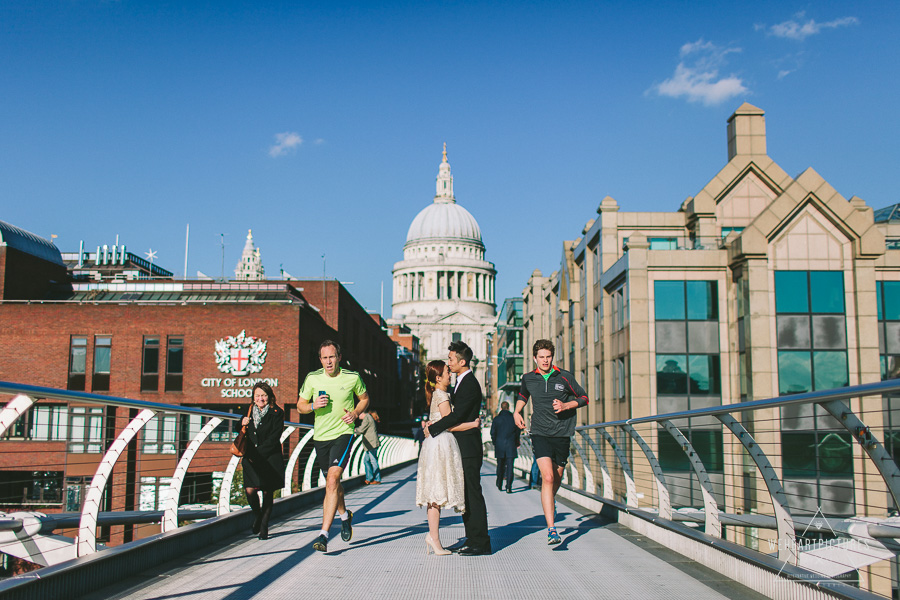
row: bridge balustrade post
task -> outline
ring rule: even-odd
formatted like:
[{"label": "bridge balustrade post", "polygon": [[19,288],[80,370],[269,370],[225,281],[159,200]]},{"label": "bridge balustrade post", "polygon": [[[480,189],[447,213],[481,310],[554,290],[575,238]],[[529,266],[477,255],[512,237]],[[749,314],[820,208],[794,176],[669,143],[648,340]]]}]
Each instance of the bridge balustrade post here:
[{"label": "bridge balustrade post", "polygon": [[[296,446],[293,450],[285,467],[284,482],[284,486],[282,490],[282,497],[286,496],[292,493],[291,486],[294,469],[301,453],[306,445],[312,438],[314,431],[310,428],[301,438]],[[303,480],[301,475],[300,482],[300,489],[303,490]]]},{"label": "bridge balustrade post", "polygon": [[610,433],[604,428],[599,428],[598,432],[607,442],[613,450],[622,470],[626,485],[626,506],[638,507],[637,491],[632,472],[626,456]]},{"label": "bridge balustrade post", "polygon": [[592,493],[596,493],[596,487],[592,471],[589,464],[586,453],[576,439],[573,436],[572,440],[572,444],[583,464],[584,480],[584,484],[583,489]]},{"label": "bridge balustrade post", "polygon": [[794,523],[783,487],[775,471],[766,455],[743,425],[730,414],[715,415],[742,444],[756,465],[767,487],[775,513],[778,539],[778,559],[796,565],[798,556],[795,539]]},{"label": "bridge balustrade post", "polygon": [[198,449],[211,433],[223,420],[217,417],[212,417],[189,444],[175,469],[169,487],[169,495],[165,505],[165,510],[161,525],[161,532],[176,530],[178,521],[177,516],[181,490],[186,473]]},{"label": "bridge balustrade post", "polygon": [[584,430],[577,431],[591,448],[599,464],[603,481],[602,497],[612,500],[614,499],[614,495],[611,477],[607,464],[598,445],[594,441]]},{"label": "bridge balustrade post", "polygon": [[649,464],[656,480],[658,496],[658,510],[661,517],[672,521],[672,511],[669,492],[663,472],[659,463],[655,455],[650,447],[639,433],[630,425],[626,424],[619,427],[629,434],[637,443],[641,449]]},{"label": "bridge balustrade post", "polygon": [[107,451],[100,463],[87,492],[81,516],[77,541],[77,556],[83,556],[96,552],[96,528],[102,497],[109,477],[117,461],[135,435],[156,415],[155,411],[148,409],[143,409],[138,414],[120,433]]},{"label": "bridge balustrade post", "polygon": [[717,537],[721,537],[721,526],[719,516],[719,511],[709,476],[701,459],[686,436],[669,420],[658,421],[676,441],[688,457],[700,485],[704,504],[705,522],[705,533]]}]

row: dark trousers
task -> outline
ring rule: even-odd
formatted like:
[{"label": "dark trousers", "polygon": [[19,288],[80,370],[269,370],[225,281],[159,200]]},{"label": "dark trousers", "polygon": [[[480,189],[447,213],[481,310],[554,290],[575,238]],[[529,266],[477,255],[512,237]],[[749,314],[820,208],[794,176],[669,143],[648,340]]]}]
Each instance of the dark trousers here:
[{"label": "dark trousers", "polygon": [[511,489],[513,482],[513,478],[514,458],[510,457],[505,457],[501,458],[497,458],[497,479],[496,484],[499,489],[502,489],[504,480],[505,478],[507,489]]},{"label": "dark trousers", "polygon": [[466,545],[476,548],[490,548],[490,538],[488,532],[487,513],[481,485],[481,477],[480,473],[483,457],[478,456],[469,458],[462,458],[465,486],[465,492],[466,510],[462,517],[467,539]]}]

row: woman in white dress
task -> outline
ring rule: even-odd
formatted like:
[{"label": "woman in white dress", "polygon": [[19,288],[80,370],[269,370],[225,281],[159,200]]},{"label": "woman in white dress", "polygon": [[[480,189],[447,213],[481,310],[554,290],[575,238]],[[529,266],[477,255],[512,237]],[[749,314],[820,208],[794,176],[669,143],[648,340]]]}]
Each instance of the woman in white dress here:
[{"label": "woman in white dress", "polygon": [[[439,535],[440,510],[444,507],[453,507],[455,512],[465,512],[464,480],[460,450],[454,436],[443,433],[435,437],[427,437],[422,444],[418,465],[416,496],[416,506],[426,506],[429,532],[426,536],[426,554],[432,551],[437,555],[446,555],[452,553],[442,547]],[[436,421],[448,415],[452,410],[448,390],[450,379],[449,369],[443,361],[437,360],[428,363],[426,367],[426,397],[429,407],[429,421]],[[481,426],[480,418],[470,422],[458,424],[446,431],[463,431]]]}]

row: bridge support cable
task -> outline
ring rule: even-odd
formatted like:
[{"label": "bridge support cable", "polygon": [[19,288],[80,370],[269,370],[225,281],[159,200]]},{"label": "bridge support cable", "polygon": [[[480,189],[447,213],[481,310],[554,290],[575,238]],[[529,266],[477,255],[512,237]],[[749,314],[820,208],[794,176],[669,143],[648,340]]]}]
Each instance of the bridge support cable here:
[{"label": "bridge support cable", "polygon": [[705,523],[704,532],[715,537],[721,537],[721,526],[718,506],[713,491],[712,484],[705,467],[702,461],[687,437],[669,420],[658,421],[675,440],[687,456],[700,484],[701,492],[704,504]]}]

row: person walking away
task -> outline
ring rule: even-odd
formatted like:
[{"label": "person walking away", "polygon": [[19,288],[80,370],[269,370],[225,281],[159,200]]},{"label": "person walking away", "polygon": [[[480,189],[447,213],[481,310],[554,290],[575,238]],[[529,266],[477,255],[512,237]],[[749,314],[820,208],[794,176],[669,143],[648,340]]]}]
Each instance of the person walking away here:
[{"label": "person walking away", "polygon": [[526,428],[522,410],[530,400],[532,404],[530,433],[534,456],[540,470],[542,480],[541,491],[542,506],[548,528],[548,545],[560,544],[561,539],[555,527],[555,498],[561,483],[562,475],[568,459],[576,422],[576,409],[588,405],[588,396],[570,372],[560,369],[552,364],[555,347],[551,341],[542,339],[536,341],[533,347],[533,355],[536,369],[523,375],[514,415],[515,423],[521,430]]},{"label": "person walking away", "polygon": [[[252,389],[253,405],[250,416],[242,418],[242,425],[247,427],[246,435],[248,442],[242,461],[243,475],[246,497],[254,518],[251,530],[261,540],[268,540],[268,526],[274,500],[274,492],[284,486],[284,468],[281,439],[284,428],[284,412],[276,403],[275,393],[268,383],[258,381]],[[260,505],[258,491],[262,491],[262,504]]]},{"label": "person walking away", "polygon": [[378,461],[377,450],[379,446],[379,441],[377,431],[377,425],[380,421],[377,411],[373,410],[367,410],[361,414],[361,424],[356,429],[356,434],[362,436],[362,442],[365,449],[363,460],[365,471],[365,484],[381,484],[381,479],[380,465]]},{"label": "person walking away", "polygon": [[[492,551],[488,528],[486,507],[481,486],[481,470],[483,455],[480,429],[453,432],[461,452],[465,484],[465,496],[466,510],[463,515],[466,538],[466,544],[458,550],[461,555],[490,555]],[[450,344],[447,365],[452,373],[456,373],[456,381],[454,391],[451,397],[452,411],[438,421],[429,423],[424,431],[426,436],[435,436],[462,423],[474,421],[479,415],[483,399],[481,387],[470,367],[473,356],[471,348],[461,340]]]},{"label": "person walking away", "polygon": [[326,552],[330,529],[336,512],[341,516],[341,539],[346,542],[351,541],[353,514],[345,505],[341,476],[349,460],[355,422],[361,412],[367,408],[369,400],[365,385],[357,372],[340,368],[341,350],[336,342],[327,339],[320,344],[319,355],[322,368],[307,375],[300,390],[297,407],[301,414],[315,413],[313,441],[320,468],[326,476],[326,488],[323,506],[323,520],[320,534],[312,545],[316,551]]},{"label": "person walking away", "polygon": [[[465,483],[462,458],[456,438],[452,435],[444,434],[424,439],[419,457],[416,485],[416,504],[421,507],[426,505],[429,532],[426,536],[426,555],[431,551],[438,555],[446,555],[452,553],[441,545],[439,532],[440,512],[443,507],[452,507],[458,512],[465,512]],[[448,390],[451,374],[444,361],[436,360],[426,364],[426,400],[429,410],[429,418],[436,421],[452,412]],[[453,426],[449,431],[456,432],[480,428],[480,418],[474,421]]]},{"label": "person walking away", "polygon": [[510,405],[508,401],[503,401],[500,406],[500,410],[493,420],[490,431],[497,462],[497,476],[496,483],[498,490],[503,490],[503,484],[505,479],[507,493],[512,493],[513,475],[514,462],[518,453],[517,449],[518,445],[520,430],[516,424],[512,414],[509,409]]}]

